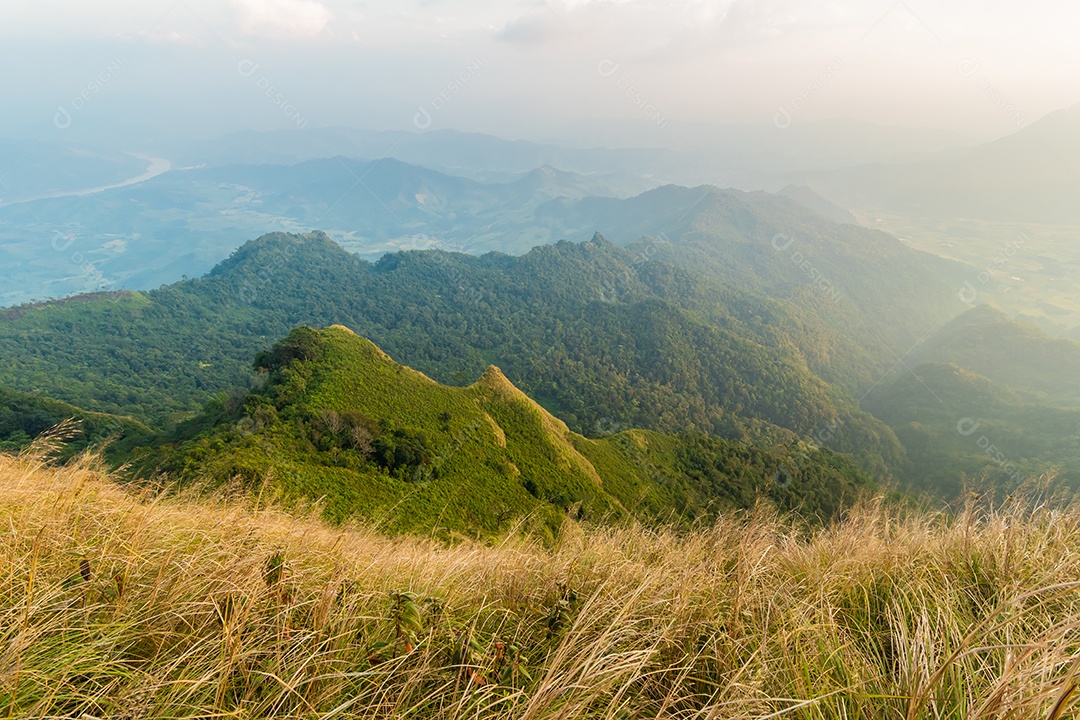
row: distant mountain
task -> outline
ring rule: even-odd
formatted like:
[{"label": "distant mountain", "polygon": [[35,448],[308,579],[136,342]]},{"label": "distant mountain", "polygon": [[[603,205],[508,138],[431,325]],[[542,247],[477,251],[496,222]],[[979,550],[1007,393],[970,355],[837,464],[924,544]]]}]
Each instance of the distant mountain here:
[{"label": "distant mountain", "polygon": [[671,182],[684,178],[688,158],[676,152],[659,148],[629,148],[625,149],[565,147],[449,130],[436,130],[427,132],[375,131],[341,127],[294,130],[240,132],[174,150],[181,164],[214,166],[231,165],[289,165],[339,156],[353,160],[370,162],[389,157],[480,182],[508,182],[539,167],[550,166],[586,176],[602,187],[618,188],[618,194],[631,194],[648,189],[662,182]]},{"label": "distant mountain", "polygon": [[894,380],[882,384],[863,400],[863,406],[890,426],[903,443],[911,467],[909,476],[915,485],[944,496],[959,496],[967,484],[974,490],[1010,492],[1023,485],[1038,486],[1040,477],[1050,477],[1075,492],[1080,486],[1080,443],[1076,437],[1080,422],[1080,409],[1058,406],[1049,401],[1019,394],[977,373],[952,365],[925,363],[896,375]]},{"label": "distant mountain", "polygon": [[1078,223],[1080,217],[1080,109],[1080,105],[1054,112],[1001,139],[962,150],[951,150],[906,164],[873,164],[818,174],[802,181],[841,206],[883,210],[922,217],[955,217],[1035,223]]},{"label": "distant mountain", "polygon": [[606,238],[629,245],[641,260],[661,259],[721,280],[725,284],[788,301],[798,307],[807,326],[791,337],[798,344],[802,338],[825,335],[834,339],[826,356],[816,357],[814,348],[802,348],[815,371],[854,390],[865,389],[936,326],[965,309],[955,293],[969,273],[963,267],[911,249],[890,235],[850,224],[838,224],[786,196],[758,192],[665,186],[630,199],[590,198],[580,201],[554,200],[538,208],[536,217],[556,228],[549,233],[582,240],[590,226],[602,228]]},{"label": "distant mountain", "polygon": [[977,306],[945,325],[912,353],[913,362],[932,362],[956,365],[983,375],[1000,385],[1022,392],[1037,394],[1055,404],[1080,405],[1080,343],[1072,340],[1053,338],[1034,326],[1012,319],[988,306]]},{"label": "distant mountain", "polygon": [[810,519],[831,517],[874,486],[837,454],[793,444],[787,452],[772,452],[694,435],[666,436],[636,430],[593,441],[575,434],[518,389],[494,366],[468,387],[446,387],[394,361],[371,342],[338,325],[319,331],[301,327],[255,361],[267,373],[265,383],[230,405],[212,402],[200,417],[178,429],[175,437],[142,460],[147,472],[170,471],[174,477],[240,483],[268,498],[279,492],[287,500],[320,500],[329,519],[361,517],[393,530],[493,535],[521,525],[549,540],[558,534],[566,514],[596,522],[635,517],[650,523],[672,515],[689,520],[735,507],[750,508],[760,496],[771,498],[784,509],[798,510]]},{"label": "distant mountain", "polygon": [[0,263],[7,269],[0,281],[0,306],[90,291],[151,288],[183,277],[203,274],[251,237],[278,230],[306,231],[315,226],[327,228],[345,246],[372,259],[390,251],[436,246],[525,251],[535,244],[557,241],[549,233],[506,237],[506,233],[531,226],[530,215],[539,204],[557,197],[578,198],[604,191],[602,183],[544,166],[503,183],[485,184],[389,159],[372,162],[337,157],[310,161],[294,166],[232,166],[175,170],[138,185],[85,196],[44,199],[27,206],[0,207]]},{"label": "distant mountain", "polygon": [[[927,285],[907,270],[918,254],[883,235],[848,225],[835,227],[820,213],[837,214],[803,192],[799,198],[815,207],[809,209],[791,198],[711,188],[666,186],[631,198],[597,197],[591,179],[545,166],[505,183],[482,183],[387,158],[376,162],[336,157],[286,166],[229,166],[172,171],[139,185],[89,196],[35,202],[33,211],[51,222],[25,224],[26,208],[0,208],[0,260],[8,270],[0,280],[0,302],[8,305],[86,291],[148,288],[206,272],[251,237],[279,230],[305,232],[318,226],[348,249],[372,261],[387,252],[435,247],[479,253],[493,250],[517,255],[564,238],[584,242],[597,230],[625,245],[651,235],[698,246],[702,251],[685,259],[695,266],[702,257],[726,279],[767,293],[815,283],[850,290],[859,283],[880,296],[878,279],[894,290],[899,277],[920,290],[912,297],[921,298]],[[887,258],[901,267],[900,276],[866,276],[859,265],[864,258],[879,263],[878,255],[860,250],[862,245],[883,248]],[[772,242],[776,234],[787,234],[793,241],[782,253],[783,241]],[[812,235],[818,255],[805,254]],[[936,274],[940,268],[925,268],[918,272]]]},{"label": "distant mountain", "polygon": [[1049,471],[1074,488],[1080,487],[1080,349],[1080,343],[1050,337],[1037,328],[1012,319],[989,307],[977,306],[942,327],[911,352],[903,366],[898,366],[863,399],[862,406],[889,425],[904,444],[914,477],[929,487],[960,490],[960,478],[988,482],[991,486],[1011,488]]},{"label": "distant mountain", "polygon": [[242,132],[172,150],[182,164],[289,164],[338,155],[368,161],[388,157],[481,181],[505,181],[545,164],[603,180],[623,189],[622,195],[636,194],[662,184],[695,185],[711,181],[746,189],[778,189],[791,182],[791,173],[822,170],[945,150],[970,144],[965,138],[944,131],[890,127],[843,119],[794,123],[782,129],[771,123],[766,125],[732,124],[728,125],[681,123],[677,147],[640,147],[629,138],[620,137],[617,127],[612,126],[590,146],[579,143],[571,146],[506,139],[484,134],[444,130],[418,132],[378,131],[344,127],[312,128],[259,132]]},{"label": "distant mountain", "polygon": [[186,180],[201,184],[225,183],[257,192],[258,207],[285,215],[299,223],[317,223],[333,228],[346,237],[354,235],[366,240],[365,254],[375,254],[388,248],[375,245],[403,237],[456,238],[496,223],[505,226],[527,222],[528,213],[542,203],[557,198],[579,199],[597,194],[587,178],[543,166],[508,182],[485,184],[388,158],[375,161],[359,161],[341,157],[303,162],[292,167],[264,166],[231,166],[191,171]]}]

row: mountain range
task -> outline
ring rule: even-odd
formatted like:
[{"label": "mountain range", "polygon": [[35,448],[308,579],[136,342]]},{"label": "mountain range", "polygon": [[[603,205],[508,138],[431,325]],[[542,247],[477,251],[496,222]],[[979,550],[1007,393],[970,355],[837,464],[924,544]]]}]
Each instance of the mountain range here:
[{"label": "mountain range", "polygon": [[[435,250],[392,253],[373,264],[348,253],[323,234],[304,235],[273,234],[248,243],[206,276],[143,293],[100,294],[5,310],[0,317],[0,349],[7,362],[0,385],[59,399],[93,411],[134,417],[166,434],[175,432],[206,404],[235,410],[260,380],[249,370],[251,358],[299,325],[351,327],[438,382],[467,387],[491,365],[576,434],[599,438],[633,428],[670,435],[689,432],[769,450],[806,446],[846,454],[869,478],[910,484],[933,453],[925,446],[926,431],[947,439],[959,420],[973,415],[1016,428],[1024,404],[1067,410],[1067,401],[1046,396],[1079,347],[979,307],[935,331],[897,361],[871,342],[867,329],[843,324],[846,315],[810,303],[821,291],[808,277],[800,288],[783,268],[790,260],[774,249],[769,254],[725,249],[730,256],[772,260],[725,274],[723,253],[710,266],[701,247],[693,253],[665,240],[664,252],[620,247],[598,235],[585,242],[541,246],[520,257],[489,253],[479,257]],[[988,474],[981,448],[972,444],[939,465],[950,477],[915,489],[940,496],[958,493],[965,477],[1007,485],[1023,478]],[[856,264],[872,279],[874,263],[823,218],[830,230],[806,248]],[[997,405],[973,405],[965,389],[972,377],[1014,378]],[[936,266],[895,241],[895,269],[906,259],[929,300]],[[1050,443],[1024,469],[1046,469],[1071,457],[1065,445]],[[1041,343],[1054,351],[1025,375],[1012,373],[1023,353]],[[852,307],[865,312],[872,307],[871,283],[848,283]],[[925,322],[941,309],[931,302],[906,308],[909,321],[920,307]],[[958,373],[933,375],[932,368],[951,362],[971,366]],[[746,211],[744,229],[753,228],[753,212]],[[887,292],[878,296],[878,309],[890,300]],[[925,386],[935,404],[920,399]]]},{"label": "mountain range", "polygon": [[[647,167],[646,151],[561,152],[558,148],[450,135],[388,137],[334,130],[282,143],[279,164],[236,164],[222,159],[266,159],[268,136],[244,136],[217,148],[217,162],[171,170],[135,185],[0,207],[8,300],[89,288],[99,292],[0,309],[1,443],[20,448],[61,416],[81,418],[88,431],[78,449],[115,434],[105,453],[115,463],[140,462],[145,471],[258,482],[280,471],[273,458],[291,458],[290,480],[276,488],[295,499],[333,498],[331,516],[349,517],[360,495],[329,492],[335,483],[319,479],[347,444],[321,446],[329,431],[319,413],[344,413],[415,461],[454,439],[426,415],[403,420],[361,403],[306,408],[278,395],[289,361],[253,373],[251,358],[286,352],[301,327],[350,329],[304,330],[316,345],[354,343],[351,375],[388,380],[358,358],[392,356],[427,377],[451,405],[499,387],[530,406],[568,444],[604,475],[588,452],[627,432],[666,449],[661,464],[681,478],[679,494],[633,485],[653,498],[649,510],[694,518],[722,488],[701,491],[686,454],[691,446],[711,457],[747,447],[774,459],[829,452],[846,461],[843,477],[927,497],[954,498],[970,483],[1008,490],[1038,475],[1073,486],[1080,481],[1080,451],[1076,446],[1080,346],[985,305],[1007,291],[992,273],[915,249],[915,242],[860,225],[874,206],[934,213],[884,192],[881,177],[934,178],[933,195],[948,199],[950,182],[966,188],[972,172],[999,190],[1008,186],[984,172],[992,165],[1022,170],[1034,147],[1071,136],[1073,110],[1047,118],[1002,141],[852,169],[814,169],[776,193],[665,184],[635,193],[619,177],[621,162]],[[625,493],[583,492],[581,463],[563,489],[515,506],[514,517],[553,512],[549,497],[565,493],[589,513],[635,515]],[[409,483],[387,449],[348,456],[351,469],[374,483]],[[255,403],[300,424],[276,427],[259,457],[247,451]],[[421,159],[438,157],[445,172],[387,157],[370,161],[351,157],[386,140]],[[400,485],[360,513],[374,517],[416,489]],[[851,498],[845,489],[828,502],[800,506],[820,518]],[[394,515],[395,528],[431,527],[434,520],[416,507],[419,525]],[[769,484],[758,482],[732,503],[743,508]],[[449,526],[497,531],[487,517]],[[418,403],[428,390],[402,386],[395,392]],[[327,149],[337,142],[343,153],[321,158],[313,141]],[[454,152],[475,159],[470,168],[454,167]],[[576,173],[548,165],[574,157]],[[50,218],[50,223],[25,223],[26,212]]]}]

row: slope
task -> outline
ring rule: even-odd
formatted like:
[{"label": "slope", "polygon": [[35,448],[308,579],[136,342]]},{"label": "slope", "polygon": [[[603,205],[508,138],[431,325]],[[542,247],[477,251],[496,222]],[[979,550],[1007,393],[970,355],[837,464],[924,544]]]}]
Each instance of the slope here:
[{"label": "slope", "polygon": [[107,457],[116,458],[125,456],[135,448],[149,441],[155,435],[150,428],[133,418],[94,412],[88,412],[62,402],[30,393],[17,392],[0,387],[0,451],[21,451],[29,447],[32,441],[44,435],[49,435],[62,443],[58,448],[60,457],[66,459],[84,451],[104,449]]},{"label": "slope", "polygon": [[924,217],[977,218],[986,220],[1076,224],[1080,219],[1080,190],[1076,182],[1080,167],[1080,104],[1070,108],[1058,110],[1030,124],[1023,123],[1016,132],[994,141],[966,149],[941,152],[916,162],[901,164],[874,164],[819,174],[803,181],[844,207],[873,208]]},{"label": "slope", "polygon": [[[211,402],[200,416],[184,425],[138,457],[138,477],[153,477],[163,470],[183,479],[237,483],[264,496],[279,493],[288,502],[319,500],[331,520],[361,517],[393,530],[493,535],[521,527],[551,540],[567,515],[596,522],[633,517],[652,522],[672,515],[690,520],[733,507],[748,507],[763,495],[783,507],[817,519],[833,515],[873,486],[845,458],[829,451],[797,443],[769,452],[696,436],[674,437],[639,431],[592,441],[578,436],[514,386],[496,367],[489,367],[478,381],[466,387],[446,387],[392,360],[373,343],[337,325],[320,331],[300,327],[255,360],[265,381],[233,403]],[[694,480],[711,467],[707,482]],[[659,467],[670,483],[655,475]]]}]

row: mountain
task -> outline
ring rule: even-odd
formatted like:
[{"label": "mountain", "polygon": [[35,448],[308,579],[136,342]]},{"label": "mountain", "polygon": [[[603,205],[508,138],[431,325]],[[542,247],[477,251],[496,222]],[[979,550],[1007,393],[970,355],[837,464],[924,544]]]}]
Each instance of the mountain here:
[{"label": "mountain", "polygon": [[1064,405],[1080,406],[1080,342],[1052,337],[1032,325],[1011,318],[989,306],[981,305],[966,312],[945,325],[912,353],[913,363],[932,362],[956,365],[980,374],[1000,385],[1028,394],[1034,394],[1041,400]]},{"label": "mountain", "polygon": [[925,486],[955,493],[961,489],[961,478],[984,482],[991,487],[1012,489],[1033,477],[1049,473],[1072,488],[1080,487],[1080,386],[1076,383],[1080,364],[1080,343],[1051,337],[1032,325],[1027,325],[986,306],[977,306],[942,327],[911,352],[904,366],[896,368],[863,398],[862,406],[891,427],[902,442],[912,466],[911,476]]},{"label": "mountain", "polygon": [[965,138],[944,131],[883,126],[851,120],[799,122],[781,131],[774,125],[680,123],[678,148],[644,147],[629,138],[622,139],[615,124],[605,122],[605,134],[591,146],[540,143],[444,129],[420,132],[378,131],[341,127],[239,132],[169,150],[183,165],[290,164],[338,155],[363,161],[393,156],[406,162],[485,182],[505,181],[546,164],[606,182],[622,189],[618,194],[629,195],[666,183],[695,184],[718,181],[717,175],[723,171],[725,183],[745,189],[780,189],[794,172],[835,168],[935,152],[970,144]]},{"label": "mountain", "polygon": [[777,194],[788,198],[808,209],[834,222],[842,224],[858,224],[856,218],[847,210],[827,200],[807,186],[789,185],[780,190]]},{"label": "mountain", "polygon": [[1080,484],[1080,443],[1076,434],[1080,424],[1080,410],[1026,397],[969,370],[953,365],[925,363],[874,390],[863,402],[863,406],[889,425],[903,443],[911,466],[910,476],[917,486],[948,496],[959,496],[967,483],[976,489],[998,491],[1000,497],[1046,474],[1074,491]]},{"label": "mountain", "polygon": [[631,194],[648,189],[659,181],[650,178],[658,173],[669,182],[680,179],[680,168],[687,166],[687,158],[675,152],[659,148],[629,148],[625,149],[565,147],[449,130],[435,130],[427,132],[375,131],[343,127],[308,128],[301,132],[285,130],[239,132],[172,150],[182,164],[214,166],[241,165],[290,165],[338,156],[352,160],[369,162],[388,157],[483,183],[507,182],[544,166],[556,167],[620,189],[618,194]]},{"label": "mountain", "polygon": [[[345,324],[439,382],[465,386],[496,364],[510,381],[575,432],[597,438],[631,427],[670,435],[686,431],[726,440],[782,449],[801,442],[848,454],[872,477],[922,480],[924,490],[947,495],[959,491],[962,477],[986,474],[995,485],[1007,486],[1057,466],[1072,483],[1075,343],[1056,340],[982,307],[944,325],[891,360],[870,342],[885,324],[894,324],[892,337],[910,338],[934,311],[933,265],[888,236],[837,225],[792,203],[789,211],[804,224],[803,257],[824,258],[821,266],[864,273],[844,286],[844,295],[815,306],[821,287],[791,274],[789,258],[768,239],[782,213],[762,211],[736,194],[711,192],[701,200],[702,216],[717,221],[696,236],[689,230],[676,241],[647,237],[624,249],[598,235],[585,242],[541,246],[521,257],[420,251],[390,253],[374,264],[347,253],[325,235],[270,235],[248,243],[208,275],[144,293],[101,294],[0,311],[0,384],[61,399],[95,411],[132,415],[168,431],[217,395],[252,385],[248,359],[297,325]],[[990,473],[985,448],[960,441],[956,426],[964,418],[991,428],[1018,450],[1009,474]],[[1060,424],[1033,441],[1023,434],[1037,413]],[[920,296],[922,304],[889,307],[890,296]],[[734,226],[742,238],[719,242]],[[980,399],[987,386],[994,402]]]},{"label": "mountain", "polygon": [[[104,448],[107,456],[115,458],[130,452],[134,448],[149,442],[154,433],[145,424],[128,417],[85,411],[68,404],[35,394],[18,392],[0,387],[0,451],[20,451],[26,449],[33,440],[56,428],[57,439],[63,441],[59,455],[65,459],[88,449]],[[72,423],[62,428],[58,427],[68,422]]]},{"label": "mountain", "polygon": [[[786,197],[713,188],[665,186],[631,198],[601,197],[590,179],[545,165],[505,182],[483,183],[387,158],[373,162],[337,157],[302,162],[296,166],[236,165],[174,170],[137,185],[83,197],[56,198],[33,203],[33,213],[50,221],[27,223],[29,207],[0,208],[0,260],[9,270],[0,281],[0,301],[10,304],[86,291],[151,288],[188,276],[202,275],[251,237],[282,230],[302,232],[318,226],[350,251],[372,260],[390,251],[436,247],[479,253],[493,250],[518,255],[565,238],[584,242],[598,230],[622,245],[650,236],[682,242],[692,253],[669,258],[695,268],[702,259],[724,279],[761,292],[787,291],[794,285],[837,286],[853,295],[855,309],[881,286],[893,293],[899,281],[917,285],[916,299],[956,298],[951,279],[942,293],[929,286],[940,272],[914,251],[880,233],[830,221],[842,212],[804,190],[788,190]],[[862,265],[884,251],[901,275],[865,275]],[[776,235],[817,244],[820,252],[811,258],[797,243],[787,247]],[[891,332],[894,324],[886,321],[878,332]],[[877,299],[871,310],[891,307]],[[922,322],[921,307],[910,320]],[[861,281],[865,289],[848,287]]]},{"label": "mountain", "polygon": [[[444,241],[468,243],[470,250],[484,249],[486,243],[477,237],[493,226],[516,227],[530,224],[531,212],[540,205],[555,198],[577,199],[598,194],[587,178],[544,165],[507,182],[482,183],[388,158],[374,161],[362,161],[338,157],[303,162],[294,166],[234,166],[191,170],[189,180],[198,184],[224,183],[257,193],[256,206],[286,215],[300,225],[317,225],[333,229],[333,235],[346,237],[344,244],[373,257],[397,249],[402,239],[423,245]],[[524,252],[531,248],[503,243],[494,249]]]},{"label": "mountain", "polygon": [[801,180],[834,202],[849,208],[876,209],[923,217],[977,218],[985,220],[1075,224],[1080,221],[1080,185],[1076,182],[1080,171],[1080,105],[1054,112],[1003,138],[969,148],[943,151],[914,162],[899,164],[874,164],[823,173]]},{"label": "mountain", "polygon": [[124,153],[86,149],[77,145],[43,141],[0,139],[0,207],[28,201],[61,193],[75,192],[122,182],[139,175],[145,170],[146,163],[137,156]]},{"label": "mountain", "polygon": [[[971,273],[962,266],[911,249],[887,233],[834,222],[788,197],[759,192],[665,186],[631,199],[591,198],[580,201],[555,200],[541,206],[536,214],[555,227],[554,234],[580,240],[591,222],[604,229],[605,236],[634,250],[641,264],[657,258],[716,278],[725,284],[786,301],[796,308],[805,327],[791,336],[818,374],[855,392],[864,392],[892,365],[931,331],[966,308],[955,293]],[[826,352],[818,342],[805,343],[803,339],[828,336]]]},{"label": "mountain", "polygon": [[[900,445],[887,428],[859,409],[851,395],[819,378],[789,336],[800,332],[800,322],[783,305],[658,260],[641,263],[636,255],[599,237],[586,242],[541,246],[519,258],[491,252],[481,257],[435,251],[394,253],[372,264],[347,253],[325,235],[274,235],[248,243],[208,275],[144,293],[108,294],[0,311],[0,384],[53,396],[96,410],[132,414],[163,426],[175,422],[213,396],[249,382],[248,360],[268,343],[300,324],[349,326],[407,363],[441,382],[463,384],[494,363],[515,383],[577,432],[595,434],[619,427],[638,427],[671,433],[687,429],[770,444],[815,437],[835,450],[855,454],[864,469],[884,478],[902,464]],[[826,346],[833,341],[826,335],[815,339]]]},{"label": "mountain", "polygon": [[232,481],[265,495],[280,493],[286,501],[319,500],[330,519],[365,518],[391,530],[493,535],[521,526],[551,541],[567,515],[596,522],[632,517],[648,521],[671,515],[689,520],[724,509],[747,508],[763,496],[814,519],[832,516],[874,486],[847,461],[835,453],[795,443],[783,454],[689,434],[667,436],[630,430],[595,441],[580,437],[514,386],[498,368],[490,365],[476,382],[466,387],[448,387],[394,361],[371,342],[338,325],[319,331],[301,327],[256,359],[264,382],[230,405],[211,402],[199,417],[179,427],[171,439],[142,461],[143,473],[154,475],[162,469],[181,479]]},{"label": "mountain", "polygon": [[556,241],[549,231],[531,229],[534,208],[557,197],[577,199],[609,190],[585,177],[543,166],[501,183],[482,183],[386,158],[375,162],[333,157],[287,166],[266,165],[176,169],[135,185],[76,196],[48,198],[26,205],[0,207],[0,263],[8,270],[0,280],[0,303],[6,305],[99,290],[142,290],[205,273],[248,239],[267,232],[322,227],[346,247],[371,259],[396,250],[437,246],[480,252],[493,249],[523,253],[536,244]]}]

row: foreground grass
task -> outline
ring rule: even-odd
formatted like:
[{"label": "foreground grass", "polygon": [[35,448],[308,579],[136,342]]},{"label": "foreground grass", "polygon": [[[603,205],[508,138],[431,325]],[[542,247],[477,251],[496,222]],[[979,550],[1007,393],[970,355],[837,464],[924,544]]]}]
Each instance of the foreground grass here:
[{"label": "foreground grass", "polygon": [[834,527],[806,536],[765,512],[685,535],[634,528],[588,529],[569,525],[555,552],[515,538],[495,547],[465,542],[452,546],[417,538],[396,538],[222,502],[139,498],[123,491],[89,461],[57,470],[30,456],[0,458],[0,712],[9,717],[255,717],[954,718],[1074,718],[1072,703],[1080,661],[1080,511],[1014,507],[992,512],[969,508],[950,520],[939,516],[896,517],[880,507],[864,507]]}]

